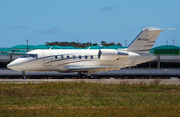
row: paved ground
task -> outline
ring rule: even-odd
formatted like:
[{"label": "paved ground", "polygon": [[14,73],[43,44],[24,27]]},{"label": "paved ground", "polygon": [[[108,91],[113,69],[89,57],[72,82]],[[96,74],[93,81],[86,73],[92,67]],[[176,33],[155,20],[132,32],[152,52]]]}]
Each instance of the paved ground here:
[{"label": "paved ground", "polygon": [[128,83],[133,84],[133,83],[137,84],[142,83],[147,83],[145,84],[154,83],[165,84],[169,85],[172,84],[176,85],[180,85],[180,79],[0,79],[0,83],[19,83],[17,84],[26,83],[30,83],[28,82],[34,83],[51,82],[78,82],[82,81],[89,82],[94,82],[108,84],[112,83],[113,84]]},{"label": "paved ground", "polygon": [[[162,75],[162,74],[167,75],[171,75],[173,76],[180,75],[180,69],[170,69],[172,68],[166,69],[156,69],[152,68],[151,70],[147,68],[148,69],[142,68],[135,68],[127,69],[129,68],[125,68],[120,70],[115,70],[106,72],[96,73],[98,75],[107,75],[105,74],[112,75],[117,75],[115,74],[122,75],[131,75],[129,74],[136,75]],[[69,74],[76,75],[77,73],[78,72],[66,73],[50,72],[26,72],[26,75],[50,75]],[[22,75],[22,72],[18,71],[11,70],[7,69],[0,69],[0,75]]]}]

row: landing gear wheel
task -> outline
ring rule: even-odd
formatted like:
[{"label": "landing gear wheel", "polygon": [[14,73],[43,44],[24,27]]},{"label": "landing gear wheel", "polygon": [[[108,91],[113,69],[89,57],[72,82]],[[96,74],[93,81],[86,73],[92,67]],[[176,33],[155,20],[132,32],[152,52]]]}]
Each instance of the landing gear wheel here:
[{"label": "landing gear wheel", "polygon": [[94,74],[92,74],[88,77],[91,79],[94,79]]},{"label": "landing gear wheel", "polygon": [[84,75],[83,73],[81,76],[82,79],[85,79],[86,77],[85,73]]},{"label": "landing gear wheel", "polygon": [[23,79],[26,79],[26,76],[23,76]]}]

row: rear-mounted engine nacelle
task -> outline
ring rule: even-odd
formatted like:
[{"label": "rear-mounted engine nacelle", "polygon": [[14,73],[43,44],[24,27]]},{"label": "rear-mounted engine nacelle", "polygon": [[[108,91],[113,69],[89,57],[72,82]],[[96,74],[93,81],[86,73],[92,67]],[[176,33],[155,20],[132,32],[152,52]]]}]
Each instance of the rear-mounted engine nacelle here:
[{"label": "rear-mounted engine nacelle", "polygon": [[128,53],[123,51],[119,51],[111,49],[101,49],[100,51],[99,49],[98,58],[101,60],[117,60],[124,57],[128,57]]}]

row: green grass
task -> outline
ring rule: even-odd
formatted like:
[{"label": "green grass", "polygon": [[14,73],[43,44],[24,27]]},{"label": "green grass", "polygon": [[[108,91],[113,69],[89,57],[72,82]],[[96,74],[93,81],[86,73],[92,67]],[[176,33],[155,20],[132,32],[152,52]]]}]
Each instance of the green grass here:
[{"label": "green grass", "polygon": [[172,117],[176,116],[179,117],[180,115],[180,108],[176,106],[143,106],[133,107],[127,106],[123,107],[114,107],[115,106],[111,107],[98,108],[90,107],[77,107],[65,108],[67,107],[61,108],[55,107],[51,107],[43,108],[45,107],[33,108],[19,109],[15,108],[11,109],[1,109],[0,107],[1,116],[6,116],[10,117],[10,116],[14,117],[19,116],[24,116],[28,117],[37,116],[43,116],[41,117],[48,116],[67,116],[71,117],[78,116],[84,117],[88,116],[97,117],[97,116],[104,117],[108,116],[110,117],[114,116],[121,117],[137,117],[141,116],[154,117],[161,117],[159,116],[166,117]]},{"label": "green grass", "polygon": [[60,115],[67,116],[95,116],[93,115],[100,116],[134,116],[132,115],[139,116],[180,116],[180,85],[159,85],[158,81],[155,82],[148,85],[142,82],[139,84],[128,84],[127,82],[123,82],[120,84],[100,84],[96,83],[76,82],[66,83],[68,82],[61,82],[55,83],[51,82],[36,84],[29,83],[27,84],[0,84],[0,116],[34,116],[56,116]]}]

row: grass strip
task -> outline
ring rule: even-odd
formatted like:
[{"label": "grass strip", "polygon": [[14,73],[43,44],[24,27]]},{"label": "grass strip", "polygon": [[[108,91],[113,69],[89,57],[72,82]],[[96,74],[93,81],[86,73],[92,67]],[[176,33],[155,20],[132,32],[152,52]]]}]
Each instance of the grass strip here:
[{"label": "grass strip", "polygon": [[82,116],[89,116],[108,117],[117,116],[117,117],[121,116],[126,117],[131,117],[129,116],[137,117],[141,116],[146,117],[152,116],[153,117],[168,117],[172,116],[175,117],[175,116],[179,117],[180,115],[180,107],[178,106],[140,106],[136,107],[130,106],[123,106],[119,107],[113,106],[109,106],[111,107],[47,107],[29,108],[14,108],[8,109],[0,108],[0,116],[6,116],[10,117],[19,116],[24,116],[28,117],[35,116],[44,116],[42,117],[49,116],[64,116],[68,117],[73,116],[77,117]]},{"label": "grass strip", "polygon": [[142,82],[138,84],[130,84],[126,82],[123,82],[119,84],[100,84],[96,83],[76,82],[56,82],[45,82],[47,83],[32,84],[34,83],[22,84],[0,84],[0,116],[60,116],[58,115],[67,116],[75,116],[73,115],[82,116],[130,116],[134,115],[137,116],[172,116],[179,116],[180,111],[180,85],[160,85],[156,82],[148,85]]}]

